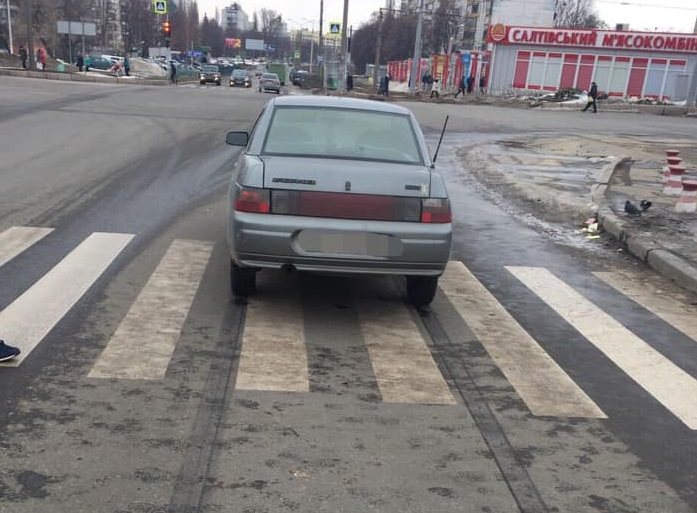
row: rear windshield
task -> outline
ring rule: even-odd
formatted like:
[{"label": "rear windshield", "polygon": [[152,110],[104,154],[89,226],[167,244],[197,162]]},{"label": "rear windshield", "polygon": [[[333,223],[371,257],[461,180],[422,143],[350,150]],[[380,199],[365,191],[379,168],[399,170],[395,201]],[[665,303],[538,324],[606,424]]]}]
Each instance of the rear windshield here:
[{"label": "rear windshield", "polygon": [[262,76],[263,79],[278,79],[278,76],[275,74],[268,73],[264,73]]},{"label": "rear windshield", "polygon": [[410,164],[424,164],[411,119],[406,115],[356,109],[282,106],[276,108],[261,153],[268,155],[284,155],[385,161]]}]

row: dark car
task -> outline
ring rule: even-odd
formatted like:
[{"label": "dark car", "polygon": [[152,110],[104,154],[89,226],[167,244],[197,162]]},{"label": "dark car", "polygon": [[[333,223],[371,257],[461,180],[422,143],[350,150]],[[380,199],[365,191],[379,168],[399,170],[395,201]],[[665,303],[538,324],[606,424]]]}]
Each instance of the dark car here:
[{"label": "dark car", "polygon": [[292,76],[292,81],[293,85],[301,86],[306,82],[308,77],[309,77],[309,72],[305,70],[296,70]]},{"label": "dark car", "polygon": [[221,73],[219,68],[217,65],[205,64],[202,68],[200,75],[200,84],[204,85],[209,82],[214,83],[219,86],[221,85]]},{"label": "dark car", "polygon": [[230,87],[239,86],[250,88],[252,85],[252,79],[251,74],[247,71],[243,69],[235,69],[232,73],[230,77]]},{"label": "dark car", "polygon": [[277,74],[273,73],[263,73],[260,79],[259,92],[264,92],[268,90],[274,91],[278,94],[280,94],[281,87],[281,83]]}]

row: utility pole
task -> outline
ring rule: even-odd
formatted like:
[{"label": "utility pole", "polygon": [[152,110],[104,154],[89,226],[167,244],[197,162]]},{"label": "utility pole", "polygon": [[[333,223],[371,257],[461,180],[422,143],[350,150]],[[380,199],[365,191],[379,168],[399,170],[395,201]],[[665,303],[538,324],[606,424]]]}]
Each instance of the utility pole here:
[{"label": "utility pole", "polygon": [[347,33],[348,16],[349,0],[344,0],[343,13],[341,32],[341,56],[340,60],[342,68],[341,69],[341,80],[340,87],[345,90],[346,89],[347,69],[348,65],[347,58],[348,58]]},{"label": "utility pole", "polygon": [[410,81],[408,91],[410,96],[414,94],[415,84],[418,78],[417,75],[418,64],[420,60],[422,47],[422,32],[423,20],[424,0],[419,0],[418,15],[414,53],[411,72],[410,75]]},{"label": "utility pole", "polygon": [[13,39],[12,28],[11,15],[10,0],[7,0],[7,8],[8,26],[9,40],[9,44],[10,54],[14,53],[13,52]]},{"label": "utility pole", "polygon": [[33,8],[32,4],[32,0],[26,0],[25,5],[25,18],[27,30],[27,49],[29,56],[29,69],[34,71],[36,61],[35,59],[34,50],[32,28],[32,12]]},{"label": "utility pole", "polygon": [[318,54],[324,59],[323,34],[323,10],[324,0],[320,0],[320,6],[319,29],[319,45]]},{"label": "utility pole", "polygon": [[383,10],[384,9],[380,8],[379,13],[379,20],[377,38],[376,47],[375,62],[373,76],[374,87],[377,92],[379,88],[379,75],[380,57],[382,41],[383,19]]}]

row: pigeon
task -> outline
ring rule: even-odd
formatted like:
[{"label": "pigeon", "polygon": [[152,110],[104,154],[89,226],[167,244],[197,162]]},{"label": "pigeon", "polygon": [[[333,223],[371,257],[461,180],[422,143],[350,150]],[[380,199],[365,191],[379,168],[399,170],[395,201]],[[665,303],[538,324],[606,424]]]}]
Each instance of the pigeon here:
[{"label": "pigeon", "polygon": [[624,210],[627,214],[632,215],[640,215],[643,211],[630,201],[628,199],[625,203]]},{"label": "pigeon", "polygon": [[645,200],[641,200],[640,205],[642,211],[646,211],[647,210],[651,207],[652,203],[651,201]]}]

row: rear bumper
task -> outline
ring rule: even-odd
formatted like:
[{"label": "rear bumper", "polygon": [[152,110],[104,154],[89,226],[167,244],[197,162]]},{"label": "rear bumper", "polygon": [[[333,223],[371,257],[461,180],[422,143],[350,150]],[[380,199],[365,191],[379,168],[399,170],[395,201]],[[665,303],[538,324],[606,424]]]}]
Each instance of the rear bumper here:
[{"label": "rear bumper", "polygon": [[[322,271],[353,274],[407,275],[438,276],[442,274],[450,257],[452,234],[451,224],[432,224],[331,219],[235,212],[231,210],[229,214],[228,239],[231,259],[240,265],[252,267],[277,269],[289,267],[302,271]],[[387,256],[376,256],[312,252],[303,249],[299,236],[304,230],[321,230],[333,233],[356,233],[389,234],[394,242],[394,251]]]}]

